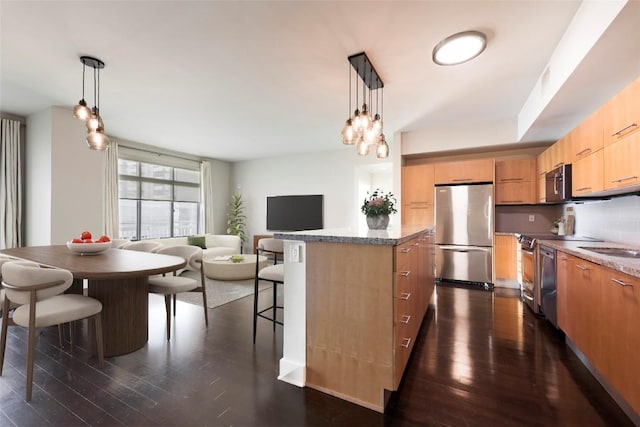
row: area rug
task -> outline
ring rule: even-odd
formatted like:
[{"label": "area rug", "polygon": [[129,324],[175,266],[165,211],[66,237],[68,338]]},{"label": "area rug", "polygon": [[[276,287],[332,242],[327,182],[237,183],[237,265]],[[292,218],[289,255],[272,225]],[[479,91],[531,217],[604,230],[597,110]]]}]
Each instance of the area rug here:
[{"label": "area rug", "polygon": [[[254,279],[234,281],[221,281],[210,279],[205,277],[205,282],[207,294],[207,308],[214,308],[253,294],[254,292]],[[200,292],[187,292],[177,294],[177,300],[196,305],[202,306],[202,296]],[[186,277],[193,278],[200,282],[200,272],[192,271],[184,271],[181,276]],[[259,285],[259,291],[266,289],[271,288],[271,283],[262,281]]]}]

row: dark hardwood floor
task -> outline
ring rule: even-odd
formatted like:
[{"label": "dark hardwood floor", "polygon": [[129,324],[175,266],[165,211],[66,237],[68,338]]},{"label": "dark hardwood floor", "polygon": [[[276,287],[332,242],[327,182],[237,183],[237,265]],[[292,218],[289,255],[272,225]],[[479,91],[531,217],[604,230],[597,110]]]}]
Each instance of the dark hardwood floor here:
[{"label": "dark hardwood floor", "polygon": [[[0,425],[17,426],[133,425],[292,426],[374,426],[379,425],[426,426],[623,426],[631,423],[562,341],[562,335],[533,314],[509,291],[488,292],[443,286],[438,286],[399,391],[393,396],[385,416],[313,390],[299,388],[276,380],[282,345],[281,328],[274,336],[270,324],[260,319],[257,344],[252,346],[252,298],[248,297],[209,311],[210,327],[205,329],[201,307],[180,303],[170,343],[165,338],[163,298],[151,294],[149,342],[146,347],[131,354],[107,359],[105,369],[98,369],[95,359],[79,348],[71,355],[68,348],[59,349],[56,328],[44,329],[38,338],[33,399],[30,403],[24,402],[25,386],[26,334],[22,328],[10,327],[4,371],[0,381]],[[82,347],[87,326],[82,324],[79,333]]]}]

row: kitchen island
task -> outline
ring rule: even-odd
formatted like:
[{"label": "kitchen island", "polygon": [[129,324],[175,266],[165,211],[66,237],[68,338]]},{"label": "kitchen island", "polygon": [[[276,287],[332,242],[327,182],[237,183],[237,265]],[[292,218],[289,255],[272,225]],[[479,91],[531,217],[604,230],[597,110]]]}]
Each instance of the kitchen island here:
[{"label": "kitchen island", "polygon": [[433,228],[403,227],[389,230],[346,229],[320,230],[286,233],[275,233],[273,237],[285,240],[285,282],[283,356],[280,363],[280,379],[294,384],[313,388],[383,413],[391,391],[397,390],[434,289],[434,232]]}]

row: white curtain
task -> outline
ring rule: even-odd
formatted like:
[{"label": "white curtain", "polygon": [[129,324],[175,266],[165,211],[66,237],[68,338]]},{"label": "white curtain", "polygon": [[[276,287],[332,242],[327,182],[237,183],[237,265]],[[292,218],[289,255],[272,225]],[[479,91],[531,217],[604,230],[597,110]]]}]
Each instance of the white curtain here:
[{"label": "white curtain", "polygon": [[201,204],[203,212],[204,224],[204,233],[215,234],[214,229],[214,215],[213,192],[213,183],[212,168],[210,162],[206,161],[201,161],[201,198],[202,202]]},{"label": "white curtain", "polygon": [[20,122],[6,119],[1,119],[1,128],[0,167],[0,249],[20,247],[22,240],[22,177],[20,131]]},{"label": "white curtain", "polygon": [[105,184],[103,192],[103,212],[104,234],[113,238],[119,238],[119,209],[118,176],[118,143],[112,139],[110,146],[106,152],[104,158],[104,170]]}]

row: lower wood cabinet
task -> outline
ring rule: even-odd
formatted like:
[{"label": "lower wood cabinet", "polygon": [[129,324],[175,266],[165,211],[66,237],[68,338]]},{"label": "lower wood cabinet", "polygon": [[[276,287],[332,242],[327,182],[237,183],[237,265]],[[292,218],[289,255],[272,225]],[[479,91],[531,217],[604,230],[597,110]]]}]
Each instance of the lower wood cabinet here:
[{"label": "lower wood cabinet", "polygon": [[434,233],[427,232],[397,246],[317,242],[306,242],[307,268],[306,386],[322,391],[380,412],[384,411],[388,391],[397,390],[434,289]]},{"label": "lower wood cabinet", "polygon": [[517,241],[515,235],[494,235],[494,259],[495,279],[501,279],[513,280],[517,279]]},{"label": "lower wood cabinet", "polygon": [[619,272],[558,251],[557,256],[557,297],[558,325],[592,365],[633,409],[636,413],[640,413],[640,336],[640,279]]}]

